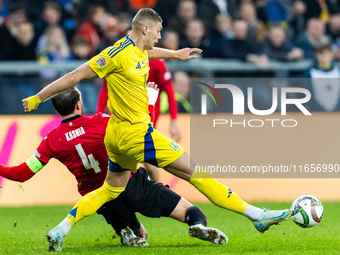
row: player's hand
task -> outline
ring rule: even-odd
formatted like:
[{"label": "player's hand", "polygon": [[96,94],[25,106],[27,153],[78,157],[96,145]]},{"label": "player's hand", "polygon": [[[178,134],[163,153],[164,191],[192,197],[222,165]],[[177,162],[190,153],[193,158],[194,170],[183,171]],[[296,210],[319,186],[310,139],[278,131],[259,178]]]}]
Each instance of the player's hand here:
[{"label": "player's hand", "polygon": [[147,87],[147,92],[149,99],[149,105],[155,105],[156,102],[158,98],[159,90],[158,85],[153,82],[148,82]]},{"label": "player's hand", "polygon": [[178,50],[175,53],[177,58],[183,61],[191,59],[193,59],[197,58],[197,55],[190,55],[193,53],[202,53],[202,50],[198,48],[186,48]]},{"label": "player's hand", "polygon": [[37,110],[38,106],[41,102],[41,101],[37,95],[23,99],[22,101],[25,112],[28,113]]},{"label": "player's hand", "polygon": [[181,139],[181,132],[176,120],[171,120],[170,127],[170,133],[171,137],[175,142],[179,142]]}]

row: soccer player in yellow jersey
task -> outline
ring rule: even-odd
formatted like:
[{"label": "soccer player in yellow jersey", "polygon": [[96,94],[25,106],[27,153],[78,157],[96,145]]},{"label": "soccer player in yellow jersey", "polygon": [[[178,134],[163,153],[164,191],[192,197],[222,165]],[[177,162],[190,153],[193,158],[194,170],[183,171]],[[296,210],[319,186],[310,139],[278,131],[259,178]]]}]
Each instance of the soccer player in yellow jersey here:
[{"label": "soccer player in yellow jersey", "polygon": [[[74,86],[80,81],[96,77],[106,77],[108,86],[108,107],[112,114],[106,131],[105,142],[109,157],[109,170],[103,186],[81,198],[68,215],[58,226],[50,231],[47,236],[51,250],[60,250],[65,237],[73,225],[83,218],[94,213],[103,204],[116,198],[124,190],[130,175],[130,171],[136,171],[138,162],[146,162],[162,168],[171,173],[191,183],[211,201],[218,206],[241,214],[252,220],[257,230],[263,233],[273,224],[277,224],[286,219],[290,214],[291,210],[268,211],[249,205],[230,189],[217,181],[207,173],[200,170],[198,165],[183,148],[153,128],[150,122],[146,84],[149,69],[148,64],[148,59],[167,58],[177,58],[183,60],[194,58],[191,53],[200,53],[202,50],[188,48],[176,51],[167,50],[153,47],[161,37],[162,19],[155,11],[149,8],[142,8],[134,17],[130,36],[125,37],[106,49],[86,63],[47,86],[36,95],[22,100],[26,113],[36,110],[39,104],[56,94],[66,90]],[[206,229],[202,226],[197,226],[197,236],[205,234]]]}]

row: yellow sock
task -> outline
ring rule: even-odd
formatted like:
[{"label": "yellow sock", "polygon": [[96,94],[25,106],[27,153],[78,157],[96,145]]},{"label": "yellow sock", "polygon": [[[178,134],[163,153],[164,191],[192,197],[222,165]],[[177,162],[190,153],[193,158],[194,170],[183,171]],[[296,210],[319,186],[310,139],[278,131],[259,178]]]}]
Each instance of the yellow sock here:
[{"label": "yellow sock", "polygon": [[195,169],[191,177],[190,182],[192,184],[213,203],[218,206],[241,214],[244,214],[247,209],[250,205],[245,202],[236,194],[230,189],[224,185],[220,183],[215,179],[211,176],[209,172],[203,172],[199,165],[196,165]]},{"label": "yellow sock", "polygon": [[115,199],[125,190],[125,187],[116,188],[111,186],[105,181],[103,186],[83,196],[73,208],[66,218],[66,219],[70,224],[72,226],[82,219],[94,213],[105,203]]}]

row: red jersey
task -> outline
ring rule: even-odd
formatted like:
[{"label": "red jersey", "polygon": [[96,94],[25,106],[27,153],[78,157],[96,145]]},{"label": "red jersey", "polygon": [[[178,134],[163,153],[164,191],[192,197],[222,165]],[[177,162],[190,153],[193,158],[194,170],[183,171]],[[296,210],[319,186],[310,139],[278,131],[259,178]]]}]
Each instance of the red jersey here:
[{"label": "red jersey", "polygon": [[[159,89],[159,95],[163,90],[167,93],[169,104],[169,111],[171,119],[176,119],[177,115],[177,103],[175,99],[175,93],[172,85],[171,74],[167,68],[164,60],[149,60],[149,66],[150,68],[148,82],[154,82],[158,85]],[[104,78],[104,82],[98,96],[98,99],[96,112],[104,112],[106,108],[108,98],[107,91],[106,81]],[[156,127],[156,123],[158,118],[160,114],[160,98],[159,96],[155,105],[154,127]]]},{"label": "red jersey", "polygon": [[70,172],[76,177],[78,184],[78,190],[81,195],[84,195],[102,186],[106,176],[108,164],[108,156],[104,144],[104,140],[107,124],[110,118],[107,114],[97,114],[91,117],[80,116],[78,115],[63,121],[58,127],[50,131],[40,144],[35,154],[38,159],[44,163],[48,163],[51,158],[56,158],[69,169]]},{"label": "red jersey", "polygon": [[[168,70],[167,68],[164,60],[156,59],[158,60],[150,60],[149,62],[149,66],[150,68],[148,82],[154,82],[158,85],[159,89],[159,96],[164,90],[167,94],[169,105],[169,112],[171,119],[176,119],[177,115],[177,103],[175,99],[175,93],[173,87],[171,78],[171,74]],[[156,125],[158,118],[160,114],[160,97],[158,97],[158,98],[155,105],[155,112],[154,125],[156,128]]]}]

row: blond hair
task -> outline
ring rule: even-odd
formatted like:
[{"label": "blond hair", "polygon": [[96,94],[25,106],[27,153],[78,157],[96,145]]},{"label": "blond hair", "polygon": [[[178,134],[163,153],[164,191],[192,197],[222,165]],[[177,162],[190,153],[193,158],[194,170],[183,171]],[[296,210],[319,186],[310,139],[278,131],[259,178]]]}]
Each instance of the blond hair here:
[{"label": "blond hair", "polygon": [[139,10],[133,19],[132,24],[132,28],[133,30],[142,26],[146,24],[144,23],[148,21],[157,22],[162,22],[162,18],[160,16],[157,12],[150,8],[143,8]]},{"label": "blond hair", "polygon": [[62,37],[61,42],[59,46],[60,53],[63,58],[68,58],[70,55],[70,51],[66,38],[65,34],[63,30],[60,26],[54,26],[46,29],[45,33],[46,37],[46,48],[47,52],[53,53],[54,52],[57,50],[57,47],[54,42],[53,33],[56,30],[60,30],[62,34]]}]

